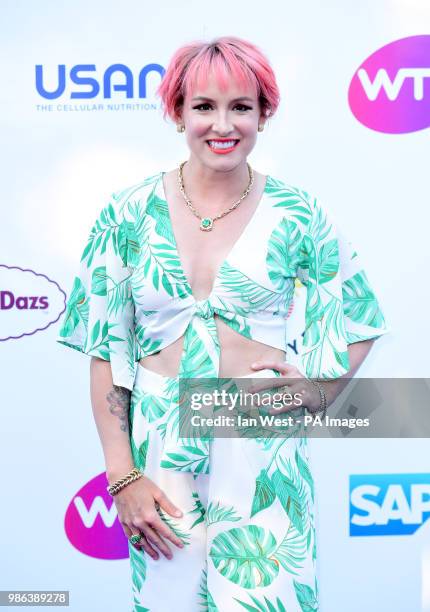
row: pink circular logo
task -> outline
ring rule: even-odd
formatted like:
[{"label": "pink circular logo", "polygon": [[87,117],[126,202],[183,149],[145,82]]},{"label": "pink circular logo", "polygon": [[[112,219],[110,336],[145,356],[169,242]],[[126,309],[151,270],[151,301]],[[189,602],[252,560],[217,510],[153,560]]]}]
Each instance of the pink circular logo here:
[{"label": "pink circular logo", "polygon": [[388,44],[376,51],[363,62],[354,75],[349,88],[348,99],[351,110],[357,120],[370,129],[381,132],[395,134],[414,132],[430,127],[430,35],[419,35],[398,40]]},{"label": "pink circular logo", "polygon": [[73,497],[67,509],[65,516],[65,532],[71,544],[78,550],[86,555],[100,559],[118,560],[129,557],[128,542],[118,519],[116,507],[113,499],[106,489],[108,485],[106,474],[102,473],[85,484]]}]

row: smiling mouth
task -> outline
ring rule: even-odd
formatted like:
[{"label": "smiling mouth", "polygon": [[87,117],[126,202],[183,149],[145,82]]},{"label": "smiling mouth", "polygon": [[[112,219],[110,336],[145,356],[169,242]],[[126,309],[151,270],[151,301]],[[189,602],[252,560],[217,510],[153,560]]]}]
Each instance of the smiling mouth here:
[{"label": "smiling mouth", "polygon": [[232,150],[236,147],[240,140],[236,139],[230,139],[232,140],[224,141],[208,140],[207,142],[209,147],[213,150],[216,151],[228,151]]}]

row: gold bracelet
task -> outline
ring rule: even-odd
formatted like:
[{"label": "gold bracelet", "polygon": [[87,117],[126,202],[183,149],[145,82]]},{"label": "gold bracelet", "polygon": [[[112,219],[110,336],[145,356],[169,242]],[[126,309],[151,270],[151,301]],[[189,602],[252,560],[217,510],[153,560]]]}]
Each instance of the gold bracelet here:
[{"label": "gold bracelet", "polygon": [[139,469],[135,467],[128,474],[121,478],[117,480],[111,485],[107,486],[107,490],[111,496],[115,496],[120,490],[129,484],[140,478],[143,474]]},{"label": "gold bracelet", "polygon": [[320,408],[315,411],[307,411],[309,412],[313,415],[319,412],[322,412],[322,419],[324,419],[326,415],[327,407],[327,400],[325,392],[322,386],[319,382],[312,379],[307,379],[315,386],[316,386],[319,392],[320,396]]}]

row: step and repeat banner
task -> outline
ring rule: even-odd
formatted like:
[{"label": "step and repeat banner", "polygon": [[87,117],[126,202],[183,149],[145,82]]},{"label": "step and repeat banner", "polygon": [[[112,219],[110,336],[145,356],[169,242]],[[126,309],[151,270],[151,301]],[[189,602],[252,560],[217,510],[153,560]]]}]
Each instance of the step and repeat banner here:
[{"label": "step and repeat banner", "polygon": [[[93,221],[113,193],[161,170],[171,170],[188,156],[185,139],[163,115],[155,92],[173,52],[183,43],[231,34],[252,41],[266,53],[275,71],[281,92],[280,111],[267,125],[249,159],[254,168],[319,196],[357,250],[391,329],[377,341],[359,372],[360,377],[418,379],[425,385],[430,372],[428,311],[429,297],[429,251],[430,3],[416,0],[306,2],[280,1],[233,3],[221,0],[214,4],[134,1],[16,2],[2,0],[2,136],[1,159],[2,185],[0,273],[0,349],[2,384],[2,419],[1,590],[70,591],[69,608],[78,611],[128,611],[133,607],[127,544],[112,499],[107,492],[103,456],[91,409],[89,390],[90,358],[55,342],[79,259]],[[422,436],[363,439],[351,432],[308,441],[316,489],[319,586],[322,612],[430,611],[430,459],[425,428]],[[304,288],[298,282],[290,316],[288,361],[295,362],[302,346]],[[167,612],[161,592],[159,612]]]}]

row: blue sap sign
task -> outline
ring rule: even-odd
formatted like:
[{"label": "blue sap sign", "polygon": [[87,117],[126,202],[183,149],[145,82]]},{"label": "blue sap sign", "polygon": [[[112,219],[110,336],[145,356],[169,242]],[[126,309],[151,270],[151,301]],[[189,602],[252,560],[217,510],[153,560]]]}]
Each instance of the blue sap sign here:
[{"label": "blue sap sign", "polygon": [[[75,90],[70,92],[70,98],[81,99],[94,99],[99,93],[102,85],[102,96],[108,99],[112,98],[112,91],[124,91],[127,98],[133,98],[135,94],[135,85],[132,71],[125,64],[113,64],[106,69],[100,79],[88,75],[96,72],[96,66],[92,63],[72,66],[67,77],[72,84],[79,86],[89,87],[88,91]],[[66,87],[66,65],[58,65],[56,86],[49,91],[45,88],[44,81],[43,65],[35,65],[35,81],[37,92],[45,99],[56,99],[64,94]],[[150,72],[157,72],[162,77],[166,70],[159,64],[152,63],[144,66],[137,75],[138,98],[147,98],[147,88],[146,84],[147,76]],[[113,77],[119,74],[122,83],[112,83]]]},{"label": "blue sap sign", "polygon": [[430,474],[384,474],[350,475],[350,536],[397,535],[409,535],[417,531],[430,516]]}]

